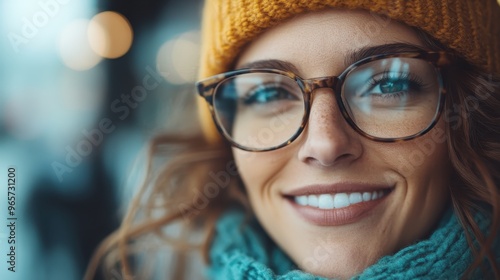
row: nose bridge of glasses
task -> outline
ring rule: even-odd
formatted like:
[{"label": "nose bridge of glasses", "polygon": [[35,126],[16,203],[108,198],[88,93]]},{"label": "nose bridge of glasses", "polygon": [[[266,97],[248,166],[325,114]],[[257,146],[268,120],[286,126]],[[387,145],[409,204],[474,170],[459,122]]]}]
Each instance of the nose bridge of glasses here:
[{"label": "nose bridge of glasses", "polygon": [[324,88],[331,88],[329,89],[335,90],[338,81],[338,77],[336,76],[327,76],[329,77],[325,77],[313,78],[304,80],[304,82],[306,86],[306,91],[311,92],[317,89]]}]

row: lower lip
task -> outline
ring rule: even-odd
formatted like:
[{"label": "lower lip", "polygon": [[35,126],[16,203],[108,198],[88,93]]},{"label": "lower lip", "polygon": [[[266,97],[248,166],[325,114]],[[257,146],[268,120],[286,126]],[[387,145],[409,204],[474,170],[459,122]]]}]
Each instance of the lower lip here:
[{"label": "lower lip", "polygon": [[303,206],[296,203],[291,199],[286,199],[300,216],[310,223],[320,226],[339,226],[354,223],[369,215],[372,211],[390,195],[390,193],[386,193],[382,198],[370,201],[358,203],[344,208],[336,209],[321,209],[308,206]]}]

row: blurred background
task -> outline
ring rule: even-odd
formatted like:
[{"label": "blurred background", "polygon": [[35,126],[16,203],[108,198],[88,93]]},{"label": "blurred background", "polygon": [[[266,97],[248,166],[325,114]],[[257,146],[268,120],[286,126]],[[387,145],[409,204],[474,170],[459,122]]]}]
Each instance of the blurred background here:
[{"label": "blurred background", "polygon": [[[199,23],[203,1],[195,0],[171,1],[157,0],[0,0],[0,187],[0,279],[81,279],[90,257],[99,242],[117,227],[132,194],[139,185],[145,147],[150,138],[169,128],[167,115],[173,106],[183,106],[186,95],[193,94],[199,54]],[[15,213],[16,221],[16,272],[9,271],[8,256],[10,231],[8,227],[7,178],[9,166],[16,169]]]}]

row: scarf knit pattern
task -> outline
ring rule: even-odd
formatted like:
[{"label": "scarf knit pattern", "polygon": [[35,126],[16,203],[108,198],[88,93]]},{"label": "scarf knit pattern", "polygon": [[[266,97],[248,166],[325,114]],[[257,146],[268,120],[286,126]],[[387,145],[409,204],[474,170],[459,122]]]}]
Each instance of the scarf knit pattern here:
[{"label": "scarf knit pattern", "polygon": [[[301,271],[273,242],[255,220],[246,221],[243,211],[230,211],[223,215],[219,220],[216,226],[216,234],[210,252],[211,264],[207,271],[208,279],[226,279],[243,280],[251,279],[265,280],[269,279],[290,280],[312,280],[327,279]],[[450,208],[442,218],[437,228],[428,239],[423,240],[404,248],[393,255],[383,257],[375,264],[367,268],[360,274],[352,278],[356,280],[377,279],[460,279],[473,259],[473,255],[469,248],[464,231]],[[489,226],[489,221],[481,215],[476,215],[476,220],[483,231]],[[470,279],[491,279],[477,269]],[[500,261],[500,247],[497,237],[493,252],[496,256],[497,262]]]}]

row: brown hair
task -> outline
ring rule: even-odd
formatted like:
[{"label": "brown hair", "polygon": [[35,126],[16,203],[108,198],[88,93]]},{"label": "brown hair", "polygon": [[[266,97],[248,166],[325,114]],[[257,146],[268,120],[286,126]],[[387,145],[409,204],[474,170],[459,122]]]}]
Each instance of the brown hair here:
[{"label": "brown hair", "polygon": [[[450,94],[446,102],[445,120],[447,124],[447,134],[450,159],[453,166],[452,180],[450,186],[451,199],[455,213],[465,230],[466,237],[475,259],[466,272],[465,276],[470,275],[474,269],[481,265],[485,257],[489,262],[496,279],[500,279],[500,269],[491,250],[493,244],[499,235],[500,225],[500,100],[500,78],[490,73],[483,72],[480,68],[468,63],[463,59],[458,58],[452,66],[444,72],[445,86]],[[478,211],[488,212],[491,223],[488,236],[481,232],[473,216]],[[424,32],[417,29],[418,35],[427,47],[436,50],[448,50],[444,46]],[[473,238],[477,241],[477,246],[474,245]]]},{"label": "brown hair", "polygon": [[[188,136],[163,135],[155,138],[151,143],[149,151],[150,157],[146,181],[132,202],[120,228],[101,243],[89,265],[85,279],[90,279],[105,255],[110,266],[120,263],[121,274],[126,277],[132,275],[133,263],[129,257],[136,252],[136,241],[141,236],[151,233],[170,244],[177,252],[177,269],[174,273],[176,279],[181,279],[186,255],[189,250],[199,250],[208,264],[209,260],[208,254],[217,219],[224,210],[233,205],[240,205],[249,209],[242,185],[236,173],[229,145],[208,143],[201,132]],[[485,272],[494,274],[496,278],[500,278],[500,271],[491,248],[499,233],[500,221],[500,115],[500,79],[491,75],[468,63],[463,59],[457,58],[453,67],[444,70],[443,77],[448,93],[445,112],[441,117],[445,118],[447,125],[448,148],[451,162],[454,170],[450,187],[451,199],[454,210],[465,231],[466,236],[475,259],[466,272],[466,276],[479,267],[489,266]],[[189,235],[181,234],[177,239],[167,235],[162,229],[175,223],[180,223],[182,234],[195,231],[203,233],[200,241],[193,244]],[[473,216],[478,210],[488,213],[491,223],[488,235],[480,230]],[[449,50],[424,32],[416,30],[426,46],[433,50]],[[155,169],[153,164],[160,154],[169,156],[168,162]],[[224,180],[213,176],[213,174],[224,174]]]}]

